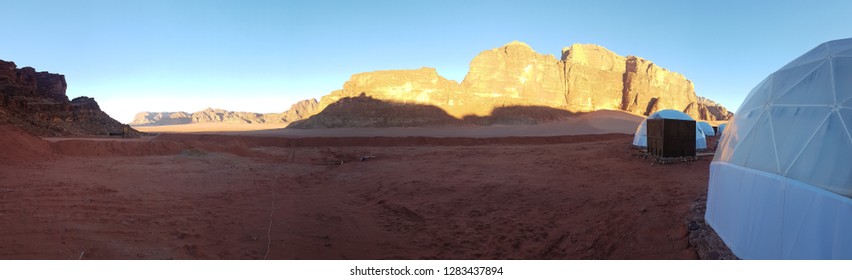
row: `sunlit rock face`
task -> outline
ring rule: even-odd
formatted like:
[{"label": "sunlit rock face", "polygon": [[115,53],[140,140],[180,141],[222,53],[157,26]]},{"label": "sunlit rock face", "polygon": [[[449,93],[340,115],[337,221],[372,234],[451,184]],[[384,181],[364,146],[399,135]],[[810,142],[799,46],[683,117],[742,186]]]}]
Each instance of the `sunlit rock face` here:
[{"label": "sunlit rock face", "polygon": [[[669,71],[656,65],[652,62],[635,56],[627,56],[624,83],[623,110],[646,115],[654,112],[653,108],[662,109],[674,109],[684,111],[691,104],[697,101],[692,82],[688,80],[681,74]],[[697,112],[685,112],[694,118],[698,118]]]},{"label": "sunlit rock face", "polygon": [[[719,104],[712,100],[699,96],[695,107],[697,112],[690,115],[695,115],[699,116],[699,119],[710,120],[730,120],[733,116],[733,112],[729,112],[725,107]],[[692,113],[689,106],[686,110],[688,114]]]},{"label": "sunlit rock face", "polygon": [[576,44],[563,49],[562,56],[562,62],[564,66],[564,78],[566,85],[565,99],[569,109],[582,112],[604,109],[622,109],[623,81],[625,70],[625,58],[600,46],[589,44]]},{"label": "sunlit rock face", "polygon": [[460,84],[442,77],[432,68],[380,71],[355,74],[344,84],[343,89],[331,93],[320,100],[317,112],[344,98],[363,96],[394,103],[431,105],[440,108],[448,114],[458,118],[471,115],[487,115],[497,108],[520,106],[542,106],[576,112],[585,112],[605,109],[626,111],[638,114],[647,115],[663,109],[673,109],[685,112],[694,118],[702,120],[728,120],[732,115],[725,108],[709,100],[701,99],[695,95],[693,83],[680,74],[664,69],[647,60],[633,56],[623,57],[601,46],[576,44],[563,49],[561,59],[538,53],[524,43],[515,41],[495,49],[483,51],[471,61],[469,72]]},{"label": "sunlit rock face", "polygon": [[366,95],[381,100],[386,100],[401,103],[432,105],[442,107],[455,102],[455,99],[460,91],[459,83],[441,77],[434,68],[428,68],[424,67],[416,70],[389,70],[355,74],[344,84],[343,89],[334,92],[321,98],[318,108],[320,111],[329,105],[347,97],[355,97]]},{"label": "sunlit rock face", "polygon": [[551,55],[545,55],[537,53],[526,44],[516,41],[496,49],[484,51],[475,57],[470,64],[470,70],[461,84],[461,91],[457,96],[453,106],[448,110],[462,114],[476,114],[480,115],[489,114],[493,108],[500,107],[534,105],[562,108],[566,107],[565,92],[565,83],[563,78],[562,63]]}]

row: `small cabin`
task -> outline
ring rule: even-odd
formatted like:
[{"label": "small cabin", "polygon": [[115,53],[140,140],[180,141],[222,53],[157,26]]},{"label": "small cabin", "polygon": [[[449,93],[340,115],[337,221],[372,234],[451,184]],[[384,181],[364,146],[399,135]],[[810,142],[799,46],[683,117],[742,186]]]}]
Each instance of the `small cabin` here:
[{"label": "small cabin", "polygon": [[692,157],[696,157],[696,122],[692,120],[666,119],[647,119],[647,148],[649,153],[658,157],[663,158]]}]

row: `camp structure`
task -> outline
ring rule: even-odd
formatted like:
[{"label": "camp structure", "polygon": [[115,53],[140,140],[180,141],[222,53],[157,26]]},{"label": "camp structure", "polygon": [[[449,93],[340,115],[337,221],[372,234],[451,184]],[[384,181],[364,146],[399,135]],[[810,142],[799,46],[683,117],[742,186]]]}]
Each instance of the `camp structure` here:
[{"label": "camp structure", "polygon": [[[647,119],[668,119],[689,120],[694,120],[688,115],[680,111],[668,109],[656,112],[652,114],[645,120],[642,121],[635,132],[633,144],[634,146],[646,148],[647,146]],[[702,132],[697,124],[696,129],[695,146],[696,150],[701,150],[707,148],[705,135],[703,131]]]},{"label": "camp structure", "polygon": [[703,121],[697,121],[696,125],[698,126],[701,131],[706,135],[704,136],[715,136],[715,131],[712,126],[708,123]]},{"label": "camp structure", "polygon": [[852,38],[822,43],[770,75],[756,86],[748,95],[728,126],[710,167],[706,220],[733,252],[742,259],[852,259],[852,157]]},{"label": "camp structure", "polygon": [[720,136],[722,135],[723,131],[724,131],[727,124],[728,123],[723,123],[718,126],[718,130],[717,134]]}]

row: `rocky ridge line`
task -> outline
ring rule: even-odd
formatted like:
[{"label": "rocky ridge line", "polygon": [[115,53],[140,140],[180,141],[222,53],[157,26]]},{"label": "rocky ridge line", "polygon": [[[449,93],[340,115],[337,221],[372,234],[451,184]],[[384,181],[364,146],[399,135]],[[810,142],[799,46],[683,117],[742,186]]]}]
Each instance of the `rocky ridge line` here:
[{"label": "rocky ridge line", "polygon": [[[487,116],[498,108],[534,106],[558,109],[574,113],[601,110],[621,110],[645,116],[662,109],[674,109],[682,111],[699,120],[729,120],[733,114],[714,102],[696,96],[693,83],[681,74],[664,69],[650,61],[636,56],[621,56],[601,46],[588,44],[575,44],[563,49],[561,59],[538,53],[524,43],[515,41],[495,49],[483,51],[470,62],[470,70],[461,83],[441,77],[434,68],[425,67],[414,70],[386,70],[354,74],[340,89],[322,97],[317,113],[344,99],[350,100],[365,97],[396,104],[410,104],[434,106],[459,119],[471,116]],[[324,127],[321,115],[300,123],[297,127]],[[350,107],[347,114],[354,118],[369,108],[353,112]]]},{"label": "rocky ridge line", "polygon": [[[0,60],[0,123],[9,123],[37,136],[74,136],[107,135],[111,133],[122,133],[125,125],[113,119],[101,110],[94,98],[82,96],[69,100],[66,94],[67,84],[64,75],[45,72],[37,72],[33,67],[25,67],[18,69],[15,62]],[[137,131],[130,129],[130,135],[139,135]]]},{"label": "rocky ridge line", "polygon": [[306,99],[293,104],[291,108],[281,113],[269,113],[265,114],[248,112],[239,112],[210,108],[192,113],[182,112],[143,112],[137,113],[130,125],[137,126],[174,125],[196,123],[214,123],[253,124],[273,123],[274,124],[286,124],[306,118],[316,113],[318,103],[316,99]]}]

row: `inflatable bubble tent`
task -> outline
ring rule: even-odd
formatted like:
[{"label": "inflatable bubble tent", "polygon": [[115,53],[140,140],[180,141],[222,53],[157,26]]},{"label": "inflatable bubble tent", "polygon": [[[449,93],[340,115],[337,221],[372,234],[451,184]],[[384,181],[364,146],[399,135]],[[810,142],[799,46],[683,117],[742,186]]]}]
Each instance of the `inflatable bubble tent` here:
[{"label": "inflatable bubble tent", "polygon": [[716,135],[715,131],[712,126],[708,123],[703,121],[697,121],[696,124],[706,136],[714,136]]},{"label": "inflatable bubble tent", "polygon": [[725,123],[718,125],[718,130],[717,134],[719,134],[721,136],[727,124]]},{"label": "inflatable bubble tent", "polygon": [[823,43],[771,74],[752,90],[726,127],[710,169],[706,220],[738,257],[745,259],[852,259],[852,157],[852,38]]}]

